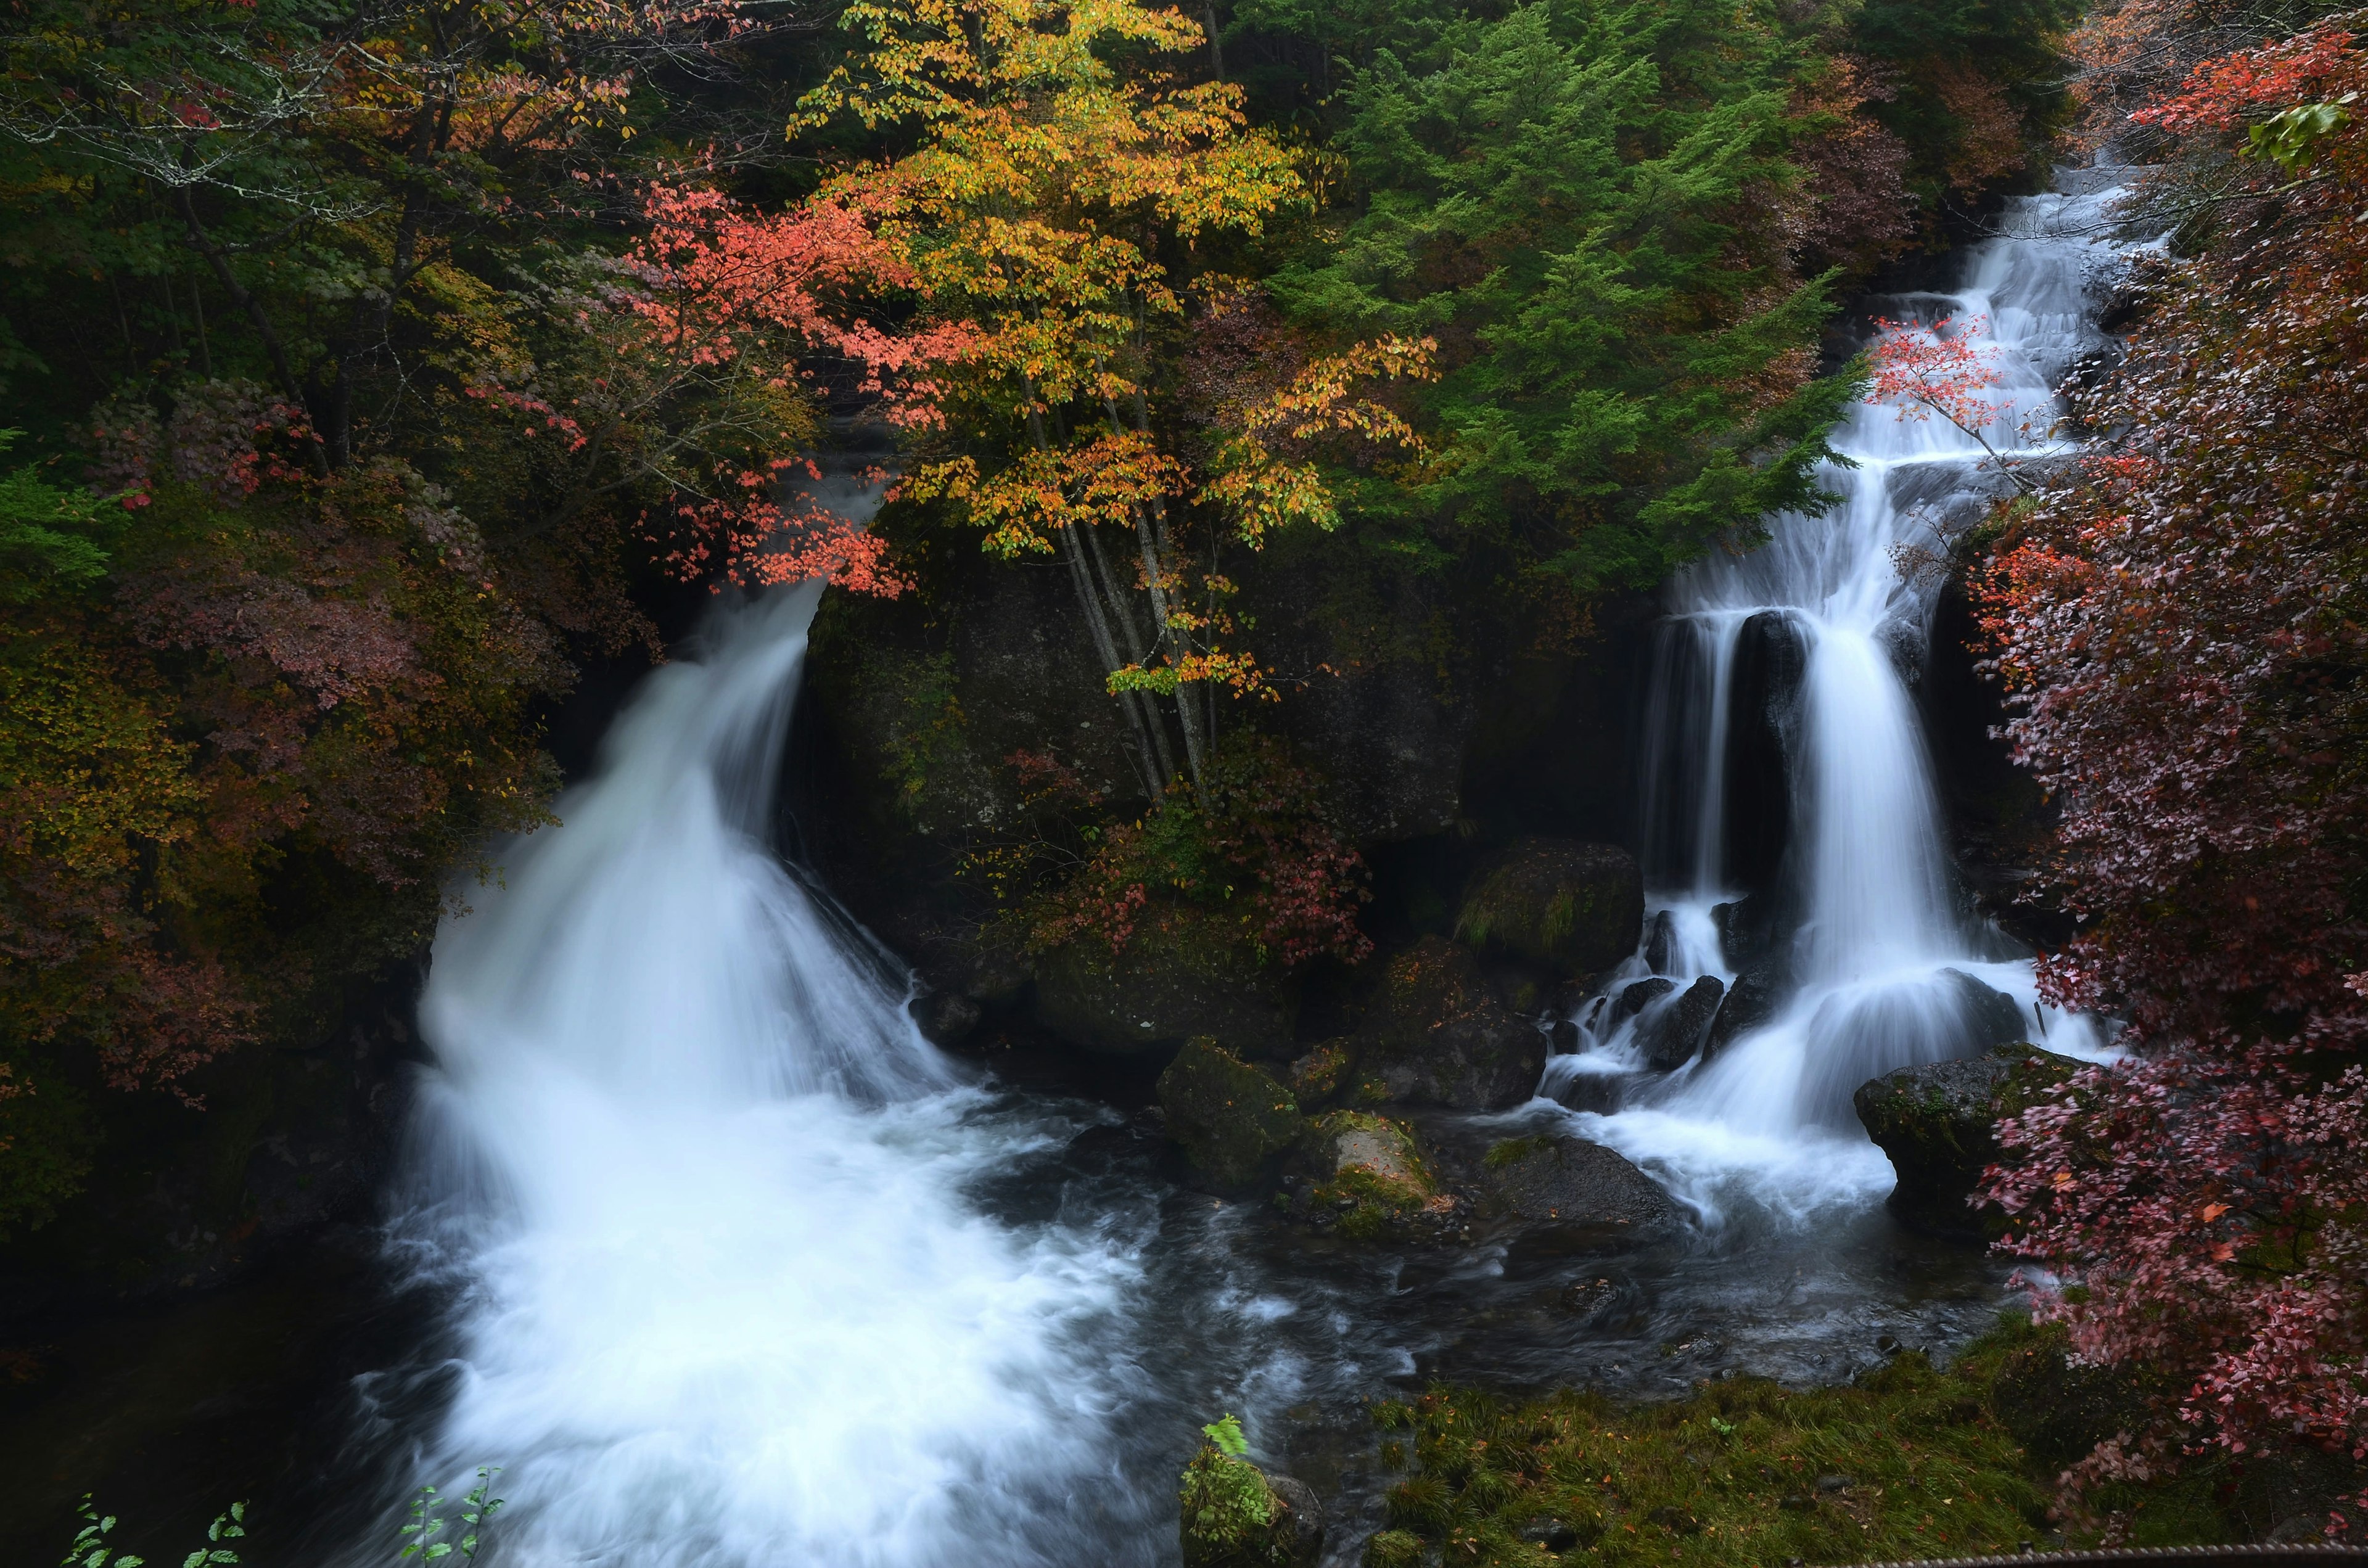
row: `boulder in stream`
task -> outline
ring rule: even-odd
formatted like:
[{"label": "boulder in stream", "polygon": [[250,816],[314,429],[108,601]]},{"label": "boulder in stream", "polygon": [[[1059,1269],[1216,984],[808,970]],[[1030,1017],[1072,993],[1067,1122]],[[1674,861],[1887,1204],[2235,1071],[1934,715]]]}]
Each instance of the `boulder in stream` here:
[{"label": "boulder in stream", "polygon": [[1315,1179],[1293,1191],[1291,1212],[1355,1239],[1367,1239],[1395,1229],[1425,1213],[1442,1218],[1454,1205],[1437,1203],[1440,1184],[1412,1130],[1401,1122],[1370,1113],[1339,1109],[1314,1123],[1302,1145]]},{"label": "boulder in stream", "polygon": [[1982,1171],[1998,1159],[1994,1123],[2028,1107],[2044,1087],[2062,1081],[2081,1064],[2021,1043],[1971,1058],[1906,1068],[1867,1082],[1853,1096],[1853,1105],[1869,1135],[1891,1160],[1897,1178],[1888,1204],[1902,1221],[1925,1232],[1963,1239],[1987,1239],[1997,1228],[1968,1205]]},{"label": "boulder in stream", "polygon": [[1356,1043],[1364,1080],[1388,1101],[1468,1110],[1501,1109],[1519,1104],[1534,1095],[1543,1065],[1548,1037],[1533,1023],[1506,1006],[1468,951],[1434,935],[1390,959],[1377,996]]},{"label": "boulder in stream", "polygon": [[1770,1021],[1775,1015],[1784,989],[1784,980],[1773,964],[1764,962],[1739,974],[1732,986],[1726,989],[1711,1024],[1702,1048],[1705,1062],[1721,1053],[1740,1036]]},{"label": "boulder in stream", "polygon": [[1306,1125],[1292,1092],[1261,1069],[1241,1062],[1207,1036],[1190,1040],[1159,1077],[1156,1089],[1170,1137],[1182,1147],[1192,1166],[1212,1189],[1235,1195],[1256,1191],[1278,1172],[1284,1154],[1300,1138]]},{"label": "boulder in stream", "polygon": [[1465,895],[1457,920],[1457,937],[1479,950],[1499,952],[1547,967],[1568,979],[1606,970],[1637,950],[1645,913],[1641,872],[1634,858],[1618,846],[1555,838],[1533,837],[1519,840],[1475,876]]},{"label": "boulder in stream", "polygon": [[1651,1070],[1667,1074],[1685,1064],[1699,1051],[1722,1006],[1726,988],[1715,975],[1700,976],[1685,992],[1639,1026],[1635,1041],[1645,1065]]},{"label": "boulder in stream", "polygon": [[1483,1214],[1527,1222],[1606,1230],[1632,1237],[1653,1233],[1675,1222],[1679,1210],[1660,1187],[1631,1162],[1611,1149],[1573,1136],[1541,1134],[1501,1141],[1488,1148],[1474,1176]]},{"label": "boulder in stream", "polygon": [[1146,914],[1120,952],[1092,934],[1081,937],[1044,955],[1037,964],[1037,1019],[1053,1033],[1093,1051],[1129,1055],[1168,1048],[1191,1036],[1212,1036],[1229,1050],[1245,1054],[1289,1056],[1297,1000],[1289,980],[1238,942],[1227,923],[1196,908],[1170,905]]}]

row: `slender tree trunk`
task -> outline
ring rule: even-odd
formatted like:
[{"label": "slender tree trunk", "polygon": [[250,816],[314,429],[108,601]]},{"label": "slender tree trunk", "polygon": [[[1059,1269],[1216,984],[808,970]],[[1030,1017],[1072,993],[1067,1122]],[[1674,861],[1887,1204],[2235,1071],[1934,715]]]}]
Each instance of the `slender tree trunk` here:
[{"label": "slender tree trunk", "polygon": [[[312,406],[291,369],[282,341],[266,312],[234,275],[222,250],[209,240],[197,218],[194,203],[186,187],[176,192],[188,242],[209,264],[226,293],[247,317],[262,341],[282,390],[292,401],[312,414]],[[327,449],[317,438],[308,448],[316,475],[325,478],[330,471]]]},{"label": "slender tree trunk", "polygon": [[[1100,667],[1099,672],[1106,691],[1108,676],[1125,666],[1110,627],[1102,596],[1094,582],[1085,543],[1077,539],[1076,528],[1055,529]],[[1146,711],[1139,692],[1114,693],[1133,732],[1133,759],[1147,800],[1156,809],[1172,768],[1167,763],[1165,736],[1156,710]],[[1040,452],[1051,449],[1041,415],[1031,409],[1027,419],[1030,437]],[[1031,383],[1027,390],[1032,401],[1034,391]]]}]

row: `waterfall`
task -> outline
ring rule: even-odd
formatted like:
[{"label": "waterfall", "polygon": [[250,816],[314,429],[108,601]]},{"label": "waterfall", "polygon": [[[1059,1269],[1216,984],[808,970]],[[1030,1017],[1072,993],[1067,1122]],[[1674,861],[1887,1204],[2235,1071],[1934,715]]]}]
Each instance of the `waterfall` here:
[{"label": "waterfall", "polygon": [[819,586],[806,584],[718,605],[691,655],[658,669],[615,723],[596,777],[558,802],[559,822],[498,849],[498,877],[461,890],[470,907],[442,923],[420,1017],[436,1059],[417,1112],[409,1208],[393,1227],[400,1252],[450,1292],[450,1399],[414,1471],[457,1498],[480,1462],[501,1465],[503,1565],[743,1568],[776,1564],[1066,1563],[1077,1555],[1081,1483],[1110,1470],[1103,1426],[1125,1379],[1072,1340],[1120,1309],[1137,1267],[1128,1251],[1088,1230],[1016,1227],[983,1213],[972,1187],[1044,1136],[1037,1120],[1003,1112],[916,1035],[905,1012],[905,983],[784,870],[768,844],[775,778]]},{"label": "waterfall", "polygon": [[[1893,406],[1858,406],[1839,429],[1820,484],[1838,500],[1827,512],[1776,517],[1760,549],[1702,561],[1675,577],[1650,672],[1642,738],[1643,861],[1648,881],[1648,925],[1638,952],[1610,977],[1606,997],[1658,976],[1640,1005],[1582,1006],[1577,1051],[1550,1059],[1541,1091],[1571,1106],[1584,1131],[1637,1158],[1713,1220],[1738,1196],[1798,1216],[1887,1190],[1891,1170],[1858,1129],[1849,1098],[1860,1083],[1893,1069],[1971,1053],[2016,1032],[2078,1055],[2099,1052],[2094,1024],[2040,1006],[2028,953],[1967,909],[1956,885],[1912,689],[1930,640],[1938,573],[1916,568],[1944,550],[1950,531],[1983,516],[2006,482],[1982,442],[1941,419],[1903,419]],[[2002,418],[1983,433],[2006,460],[2030,460],[2061,449],[2051,429],[2055,387],[2080,356],[2102,346],[2086,300],[2090,276],[2118,253],[2097,238],[2119,193],[2111,171],[2072,171],[2062,191],[2010,203],[1999,233],[1971,248],[1957,290],[1900,297],[1881,313],[1914,331],[1950,317],[1995,367]],[[1668,1044],[1687,988],[1705,975],[1725,983],[1726,1016],[1696,1041],[1691,1062],[1668,1074]]]}]

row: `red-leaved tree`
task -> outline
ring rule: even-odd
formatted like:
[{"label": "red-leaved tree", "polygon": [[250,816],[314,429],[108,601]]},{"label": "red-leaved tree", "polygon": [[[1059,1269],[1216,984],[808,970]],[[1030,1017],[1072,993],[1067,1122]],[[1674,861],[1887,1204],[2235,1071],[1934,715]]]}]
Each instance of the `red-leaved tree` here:
[{"label": "red-leaved tree", "polygon": [[2215,142],[2246,185],[2194,260],[2159,264],[2146,289],[2157,302],[2120,370],[2078,411],[2112,437],[2080,469],[2015,508],[1979,590],[1996,668],[2021,710],[2009,728],[2019,754],[2062,804],[2055,882],[2079,931],[2040,971],[2051,999],[2125,1018],[2128,1059],[2082,1074],[1999,1131],[2007,1156],[1986,1187],[2013,1223],[2006,1246],[2050,1271],[2037,1301],[2085,1360],[2135,1369],[2167,1391],[2152,1421],[2100,1445],[2068,1480],[2146,1479],[2211,1449],[2241,1455],[2294,1444],[2368,1458],[2368,227],[2357,221],[2368,142],[2347,111],[2320,114],[2300,134],[2256,134],[2368,85],[2368,62],[2320,36],[2204,63],[2154,121]]},{"label": "red-leaved tree", "polygon": [[556,444],[553,525],[621,498],[644,501],[643,523],[677,575],[757,585],[822,575],[853,591],[893,597],[907,585],[887,562],[883,542],[826,507],[792,499],[787,483],[811,471],[800,454],[814,443],[818,403],[836,395],[907,427],[938,421],[935,370],[962,357],[973,335],[957,323],[895,332],[871,320],[862,302],[911,287],[914,277],[855,192],[764,213],[699,185],[654,185],[638,198],[646,230],[620,256],[576,258],[559,287],[578,333],[568,351],[539,360],[495,360],[480,367],[471,392],[505,407]]}]

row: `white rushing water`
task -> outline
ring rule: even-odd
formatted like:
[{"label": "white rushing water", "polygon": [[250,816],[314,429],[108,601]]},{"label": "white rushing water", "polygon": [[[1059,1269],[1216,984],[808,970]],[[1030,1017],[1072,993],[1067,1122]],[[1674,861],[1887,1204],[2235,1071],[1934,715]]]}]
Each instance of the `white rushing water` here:
[{"label": "white rushing water", "polygon": [[473,907],[441,928],[420,1016],[437,1059],[417,1121],[416,1208],[396,1226],[416,1257],[456,1289],[453,1395],[416,1472],[457,1497],[480,1462],[502,1465],[500,1562],[529,1568],[1065,1562],[1073,1539],[1066,1499],[1109,1470],[1102,1426],[1121,1377],[1071,1341],[1117,1307],[1137,1267],[1127,1249],[1083,1231],[1020,1230],[983,1215],[966,1188],[1047,1135],[1041,1119],[996,1113],[912,1028],[903,983],[785,871],[768,843],[775,777],[818,588],[810,584],[718,608],[691,656],[658,670],[614,725],[597,776],[559,802],[562,822],[503,848],[501,885],[467,890]]},{"label": "white rushing water", "polygon": [[[1887,1191],[1893,1173],[1856,1124],[1849,1096],[1868,1077],[1975,1051],[1998,1033],[1998,1005],[1970,982],[2011,997],[2026,1038],[2077,1055],[2099,1051],[2093,1022],[2039,1006],[2028,956],[1963,903],[1951,866],[1911,680],[1931,637],[1938,561],[1949,531],[1980,517],[2006,483],[1998,463],[2044,457],[2054,446],[2055,388],[2080,356],[2100,347],[2088,286],[2115,249],[2096,237],[2117,194],[2108,171],[2073,171],[2064,191],[2013,202],[1999,234],[1970,248],[1958,290],[1901,297],[1884,314],[1918,332],[1945,320],[1995,370],[1987,447],[1941,417],[1904,418],[1894,405],[1857,406],[1833,438],[1851,465],[1825,468],[1821,484],[1840,500],[1827,513],[1775,518],[1768,543],[1748,554],[1706,559],[1671,584],[1645,733],[1648,939],[1580,1018],[1580,1050],[1550,1060],[1543,1089],[1579,1108],[1580,1130],[1637,1158],[1713,1220],[1739,1200],[1798,1218]],[[1675,1029],[1684,991],[1703,975],[1766,995],[1761,1017],[1667,1076],[1639,1075],[1656,1032]],[[1675,983],[1638,1007],[1617,1005],[1623,991],[1657,975]],[[1744,930],[1722,940],[1720,906]]]}]

